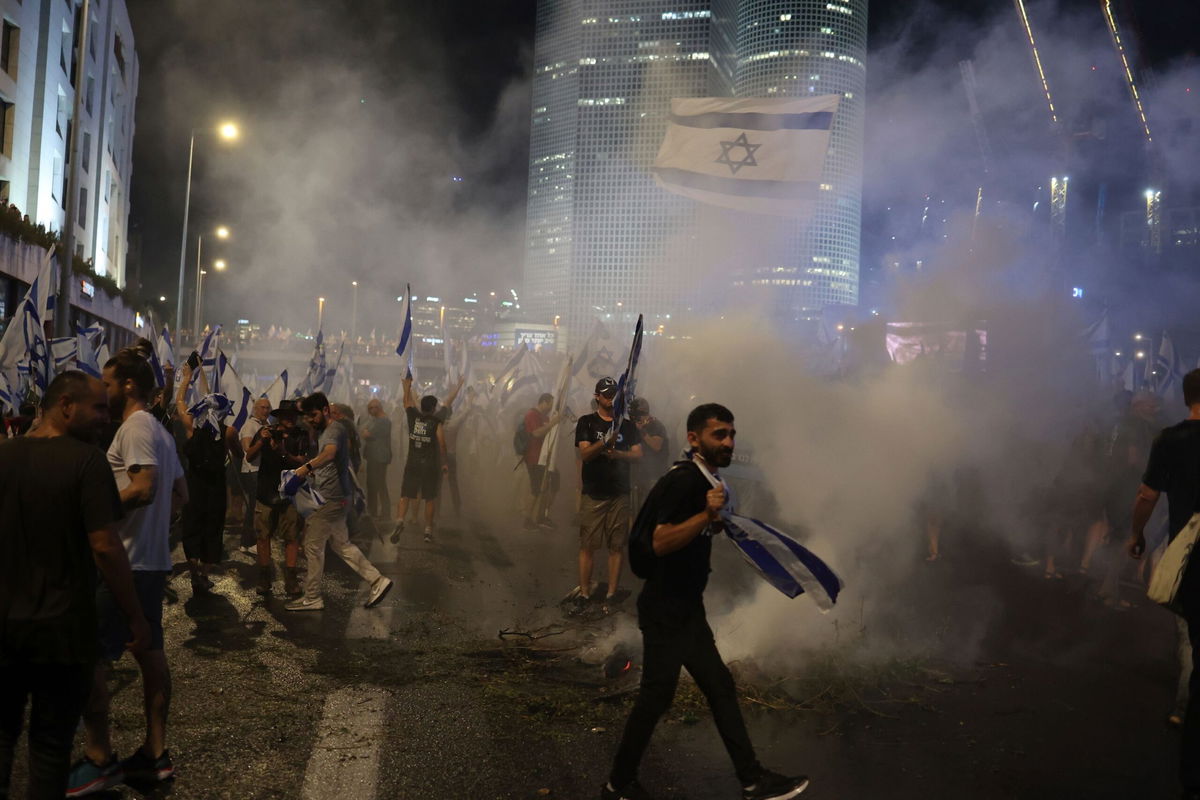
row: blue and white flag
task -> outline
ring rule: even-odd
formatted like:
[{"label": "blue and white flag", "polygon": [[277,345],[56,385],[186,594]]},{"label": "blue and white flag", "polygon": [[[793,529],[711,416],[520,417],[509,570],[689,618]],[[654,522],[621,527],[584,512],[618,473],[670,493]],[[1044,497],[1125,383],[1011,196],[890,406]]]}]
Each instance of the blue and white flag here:
[{"label": "blue and white flag", "polygon": [[161,365],[165,366],[170,365],[173,369],[176,363],[175,356],[168,326],[164,324],[159,335],[155,341],[157,356]]},{"label": "blue and white flag", "polygon": [[19,393],[17,387],[3,368],[0,368],[0,415],[6,414],[15,415],[19,409]]},{"label": "blue and white flag", "polygon": [[[411,285],[406,283],[406,292],[401,313],[402,322],[398,344],[396,348],[397,355],[404,357],[410,345],[413,327],[412,320],[412,298]],[[410,355],[410,366],[411,364],[411,352]]]},{"label": "blue and white flag", "polygon": [[188,408],[188,412],[193,420],[193,436],[201,430],[208,431],[216,440],[221,438],[221,423],[232,412],[232,404],[225,395],[217,393],[211,393],[205,396]]},{"label": "blue and white flag", "polygon": [[318,330],[315,339],[313,352],[305,376],[293,393],[294,398],[301,399],[317,391],[323,386],[327,375],[326,359],[323,341],[323,332]]},{"label": "blue and white flag", "polygon": [[57,266],[52,256],[55,248],[51,248],[43,257],[39,273],[19,305],[13,318],[0,341],[0,369],[15,369],[21,380],[31,382],[40,396],[44,393],[53,375],[53,356],[50,342],[46,336],[45,327],[54,313]]},{"label": "blue and white flag", "polygon": [[283,470],[281,476],[278,492],[281,498],[291,501],[301,517],[306,518],[321,507],[326,501],[317,489],[312,485],[308,479],[298,476],[294,470]]},{"label": "blue and white flag", "polygon": [[612,435],[615,440],[622,422],[628,418],[629,405],[636,393],[636,370],[640,358],[643,336],[643,316],[639,314],[629,355],[626,368],[617,381],[617,391],[613,401],[613,410]]},{"label": "blue and white flag", "polygon": [[331,395],[336,377],[341,364],[345,345],[344,338],[339,347],[338,355],[332,368],[327,369],[319,387],[313,391],[324,392],[327,396]]},{"label": "blue and white flag", "polygon": [[230,425],[239,432],[250,415],[253,404],[253,398],[251,393],[244,383],[223,351],[218,351],[218,371],[220,391],[230,400],[233,419]]},{"label": "blue and white flag", "polygon": [[94,324],[86,328],[76,327],[78,346],[77,364],[78,368],[87,374],[98,379],[102,376],[103,363],[100,359],[101,348],[106,344],[106,331],[100,324]]},{"label": "blue and white flag", "polygon": [[831,190],[822,180],[832,129],[841,98],[839,94],[800,98],[672,98],[667,131],[652,169],[657,183],[668,191],[713,205],[743,211],[794,217],[809,217],[822,193]]},{"label": "blue and white flag", "polygon": [[280,374],[267,388],[262,395],[270,401],[272,409],[279,408],[283,399],[287,397],[288,377],[288,372],[285,368]]},{"label": "blue and white flag", "polygon": [[736,514],[733,507],[733,495],[726,483],[712,474],[700,459],[693,455],[691,459],[712,486],[726,488],[727,503],[721,514],[725,532],[746,561],[769,583],[791,599],[806,592],[822,612],[827,612],[835,603],[844,585],[838,576],[818,557],[786,534],[761,521]]},{"label": "blue and white flag", "polygon": [[607,341],[610,337],[607,327],[597,318],[589,335],[574,358],[572,370],[572,378],[576,377],[587,367],[589,363],[599,351],[603,341]]},{"label": "blue and white flag", "polygon": [[79,344],[78,336],[54,338],[50,341],[53,360],[53,375],[69,370],[76,369],[78,364]]},{"label": "blue and white flag", "polygon": [[1168,332],[1164,331],[1161,338],[1159,348],[1154,361],[1154,381],[1152,385],[1155,392],[1161,396],[1168,397],[1181,389],[1183,373],[1183,365],[1175,350],[1172,340]]}]

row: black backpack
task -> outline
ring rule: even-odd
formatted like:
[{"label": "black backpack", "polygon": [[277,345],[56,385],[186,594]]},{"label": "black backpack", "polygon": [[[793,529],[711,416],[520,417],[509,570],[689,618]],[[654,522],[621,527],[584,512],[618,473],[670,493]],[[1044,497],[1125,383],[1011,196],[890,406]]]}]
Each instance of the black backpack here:
[{"label": "black backpack", "polygon": [[628,541],[628,563],[635,576],[644,580],[654,576],[658,558],[653,549],[653,534],[657,524],[655,520],[657,506],[666,475],[676,470],[687,466],[691,462],[681,462],[672,466],[655,484],[646,497],[632,525]]},{"label": "black backpack", "polygon": [[525,455],[532,437],[529,431],[526,430],[525,421],[525,415],[522,414],[517,423],[513,438],[513,447],[516,455],[521,456]]}]

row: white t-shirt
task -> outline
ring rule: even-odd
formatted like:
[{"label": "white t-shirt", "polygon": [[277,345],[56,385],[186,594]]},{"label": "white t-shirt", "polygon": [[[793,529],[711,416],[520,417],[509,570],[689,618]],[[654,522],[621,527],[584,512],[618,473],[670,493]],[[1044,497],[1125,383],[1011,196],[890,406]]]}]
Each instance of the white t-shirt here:
[{"label": "white t-shirt", "polygon": [[123,490],[131,484],[127,469],[135,465],[154,466],[157,470],[155,496],[152,502],[129,512],[121,523],[120,536],[127,552],[132,569],[138,571],[170,571],[172,567],[169,539],[172,489],[175,481],[184,474],[173,439],[159,421],[146,411],[137,411],[121,424],[107,453],[108,462],[113,471],[118,490]]},{"label": "white t-shirt", "polygon": [[[251,417],[244,422],[242,427],[238,434],[239,441],[253,438],[264,425],[257,418]],[[242,458],[241,473],[257,473],[259,470],[260,458],[260,454],[251,459]]]}]

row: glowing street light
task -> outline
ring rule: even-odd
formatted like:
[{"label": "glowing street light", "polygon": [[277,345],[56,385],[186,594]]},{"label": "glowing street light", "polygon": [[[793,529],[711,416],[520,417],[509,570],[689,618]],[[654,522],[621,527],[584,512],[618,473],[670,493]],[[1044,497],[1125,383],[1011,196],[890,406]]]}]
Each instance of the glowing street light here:
[{"label": "glowing street light", "polygon": [[357,318],[358,288],[359,285],[357,280],[352,280],[351,283],[353,290],[352,319],[351,332],[351,338],[352,346],[357,345]]},{"label": "glowing street light", "polygon": [[227,266],[227,262],[223,259],[216,259],[213,265],[215,269],[219,271],[224,270]]},{"label": "glowing street light", "polygon": [[1140,360],[1145,358],[1145,352],[1143,351],[1137,351],[1135,354],[1135,358]]},{"label": "glowing street light", "polygon": [[228,239],[230,235],[230,231],[228,227],[221,225],[216,228],[214,232],[217,238],[223,240]]},{"label": "glowing street light", "polygon": [[[182,314],[186,260],[186,249],[188,234],[188,223],[196,131],[194,127],[190,132],[189,143],[188,163],[181,239],[176,326],[177,331],[182,331]],[[225,121],[216,128],[217,139],[229,142],[239,139],[240,133],[238,126],[231,121]],[[199,268],[199,258],[196,266]]]},{"label": "glowing street light", "polygon": [[320,332],[322,327],[323,321],[323,309],[326,299],[325,297],[318,297],[318,333]]}]

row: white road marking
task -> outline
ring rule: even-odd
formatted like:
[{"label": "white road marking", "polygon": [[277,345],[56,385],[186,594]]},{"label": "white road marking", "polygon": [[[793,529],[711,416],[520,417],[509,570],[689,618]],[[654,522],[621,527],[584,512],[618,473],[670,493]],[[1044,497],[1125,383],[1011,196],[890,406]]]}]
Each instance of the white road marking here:
[{"label": "white road marking", "polygon": [[340,689],[327,696],[322,717],[318,726],[317,739],[306,769],[301,795],[302,800],[325,800],[336,797],[372,800],[376,795],[384,719],[389,693],[378,687],[363,686]]}]

